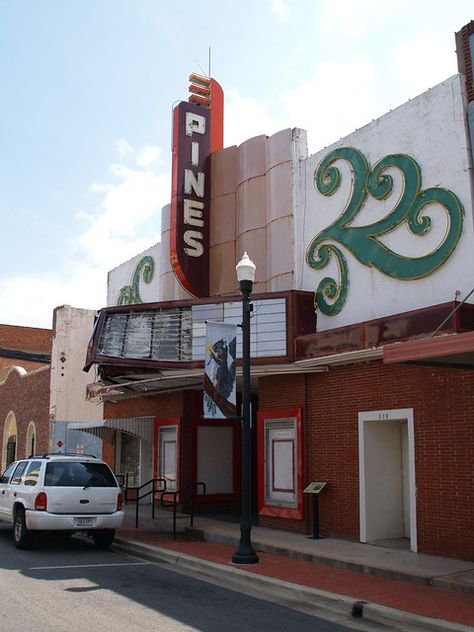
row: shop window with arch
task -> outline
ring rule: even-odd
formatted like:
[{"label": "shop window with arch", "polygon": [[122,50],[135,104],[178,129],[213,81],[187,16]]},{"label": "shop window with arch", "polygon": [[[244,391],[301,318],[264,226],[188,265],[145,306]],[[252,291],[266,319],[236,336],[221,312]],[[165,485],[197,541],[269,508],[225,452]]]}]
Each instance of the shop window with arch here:
[{"label": "shop window with arch", "polygon": [[14,412],[10,411],[6,418],[4,426],[2,448],[3,446],[2,455],[2,471],[12,462],[16,459],[16,453],[17,429],[16,418]]},{"label": "shop window with arch", "polygon": [[179,467],[180,463],[179,458],[180,434],[181,418],[156,418],[154,429],[154,478],[164,478],[166,481],[166,491],[175,491],[179,489]]},{"label": "shop window with arch", "polygon": [[260,515],[292,519],[303,519],[303,458],[301,408],[293,409],[277,409],[258,412],[258,506]]},{"label": "shop window with arch", "polygon": [[28,426],[27,432],[26,443],[26,448],[25,452],[26,456],[35,454],[36,444],[36,428],[35,424],[32,420]]},{"label": "shop window with arch", "polygon": [[16,455],[16,436],[10,436],[7,441],[6,452],[6,466],[7,466],[14,461],[15,461]]}]

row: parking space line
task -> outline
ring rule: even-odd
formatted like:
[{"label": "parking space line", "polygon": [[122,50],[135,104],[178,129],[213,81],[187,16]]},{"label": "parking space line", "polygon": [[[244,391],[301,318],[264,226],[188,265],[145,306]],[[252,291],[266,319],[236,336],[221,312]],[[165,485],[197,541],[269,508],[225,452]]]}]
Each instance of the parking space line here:
[{"label": "parking space line", "polygon": [[127,566],[149,565],[152,563],[144,561],[146,562],[124,563],[100,564],[92,564],[72,565],[48,566],[30,567],[30,570],[52,570],[63,569],[86,568],[93,568]]}]

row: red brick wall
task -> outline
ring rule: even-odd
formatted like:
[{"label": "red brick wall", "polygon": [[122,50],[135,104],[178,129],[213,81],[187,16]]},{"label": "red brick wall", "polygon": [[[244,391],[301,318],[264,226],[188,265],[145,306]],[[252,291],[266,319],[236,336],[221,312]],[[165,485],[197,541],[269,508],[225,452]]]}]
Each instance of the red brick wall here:
[{"label": "red brick wall", "polygon": [[[418,547],[421,552],[474,559],[474,484],[474,372],[459,370],[403,365],[386,367],[379,362],[330,368],[328,373],[260,379],[259,410],[300,405],[303,409],[305,472],[304,483],[314,480],[329,482],[319,500],[321,532],[355,540],[359,538],[358,413],[362,411],[405,408],[414,408]],[[265,519],[266,525],[279,527],[286,522]],[[301,522],[299,528],[303,530],[307,526]]]},{"label": "red brick wall", "polygon": [[113,471],[115,471],[115,441],[112,443],[103,438],[102,445],[102,460],[106,461]]},{"label": "red brick wall", "polygon": [[0,348],[15,349],[26,351],[36,352],[49,354],[51,352],[52,338],[52,331],[48,329],[26,327],[6,325],[0,324]]},{"label": "red brick wall", "polygon": [[474,21],[471,20],[471,22],[464,26],[456,35],[456,45],[457,51],[459,72],[464,73],[466,80],[466,90],[468,102],[474,101],[473,61],[471,56],[470,39],[474,32]]},{"label": "red brick wall", "polygon": [[183,391],[175,393],[120,401],[116,403],[105,402],[104,407],[104,419],[116,419],[129,417],[148,416],[170,417],[182,415],[183,403]]},{"label": "red brick wall", "polygon": [[17,430],[17,458],[25,458],[26,454],[26,439],[28,426],[31,421],[35,421],[36,429],[36,453],[48,452],[49,440],[49,397],[50,371],[48,367],[35,371],[24,376],[20,376],[15,368],[11,370],[5,382],[0,385],[0,459],[1,455],[6,420],[9,413],[13,412],[16,418]]},{"label": "red brick wall", "polygon": [[[282,408],[301,408],[302,414],[303,436],[303,444],[307,444],[307,435],[308,424],[306,417],[306,387],[304,375],[292,376],[284,375],[281,375],[270,378],[261,378],[259,381],[259,397],[258,406],[259,410],[268,410]],[[261,516],[259,518],[259,525],[305,533],[309,532],[309,521],[307,507],[305,507],[305,520],[292,520],[281,518],[276,518]],[[308,479],[306,458],[305,460],[305,472],[303,477],[304,485]],[[307,498],[303,498],[305,506],[307,502]]]},{"label": "red brick wall", "polygon": [[[28,352],[47,354],[51,354],[52,338],[52,331],[49,329],[33,328],[27,327],[6,325],[0,324],[0,349],[17,350]],[[13,358],[9,358],[1,357],[0,351],[0,367],[8,367],[13,365],[20,366],[29,371],[40,368],[47,365],[45,363]]]}]

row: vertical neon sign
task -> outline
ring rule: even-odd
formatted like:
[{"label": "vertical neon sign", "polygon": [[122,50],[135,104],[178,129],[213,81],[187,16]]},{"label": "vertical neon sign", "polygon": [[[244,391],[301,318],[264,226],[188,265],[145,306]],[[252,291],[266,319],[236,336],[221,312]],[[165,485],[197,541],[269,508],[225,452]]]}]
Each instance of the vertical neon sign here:
[{"label": "vertical neon sign", "polygon": [[173,269],[181,285],[194,296],[200,297],[209,296],[209,242],[210,220],[210,160],[211,152],[223,148],[223,94],[219,84],[213,80],[191,74],[190,97],[189,102],[181,102],[173,110],[172,188],[170,234],[170,256]]}]

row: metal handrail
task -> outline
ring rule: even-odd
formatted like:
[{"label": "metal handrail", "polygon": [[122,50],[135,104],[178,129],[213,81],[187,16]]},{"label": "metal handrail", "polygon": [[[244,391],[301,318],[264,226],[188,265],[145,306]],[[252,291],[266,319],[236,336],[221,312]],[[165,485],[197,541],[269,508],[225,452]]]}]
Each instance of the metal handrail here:
[{"label": "metal handrail", "polygon": [[[129,486],[129,483],[130,472],[126,472],[125,474],[115,474],[116,477],[119,482],[120,486],[124,488],[125,490],[129,488],[133,489],[137,489],[136,488],[135,486]],[[127,499],[123,499],[126,501],[127,503]]]},{"label": "metal handrail", "polygon": [[[144,483],[140,486],[126,487],[124,491],[125,501],[127,505],[128,499],[128,489],[135,489],[137,493],[135,501],[136,502],[135,521],[135,528],[138,528],[138,524],[140,500],[152,494],[152,518],[155,519],[155,497],[157,491],[165,492],[166,488],[167,482],[165,478],[155,478]],[[138,493],[143,489],[151,484],[152,488],[146,492],[142,494]],[[156,487],[157,483],[163,484],[163,489],[158,490]]]},{"label": "metal handrail", "polygon": [[[177,507],[182,504],[190,500],[191,501],[190,524],[191,528],[194,524],[194,498],[198,495],[197,492],[198,487],[202,487],[202,495],[206,495],[206,486],[204,482],[192,482],[179,490],[173,491],[167,491],[165,490],[161,493],[160,500],[162,507],[173,507],[173,538],[176,539],[176,529]],[[183,493],[189,489],[194,489],[194,491],[185,497],[183,497]],[[167,494],[173,496],[173,501],[167,501],[166,499]]]}]

